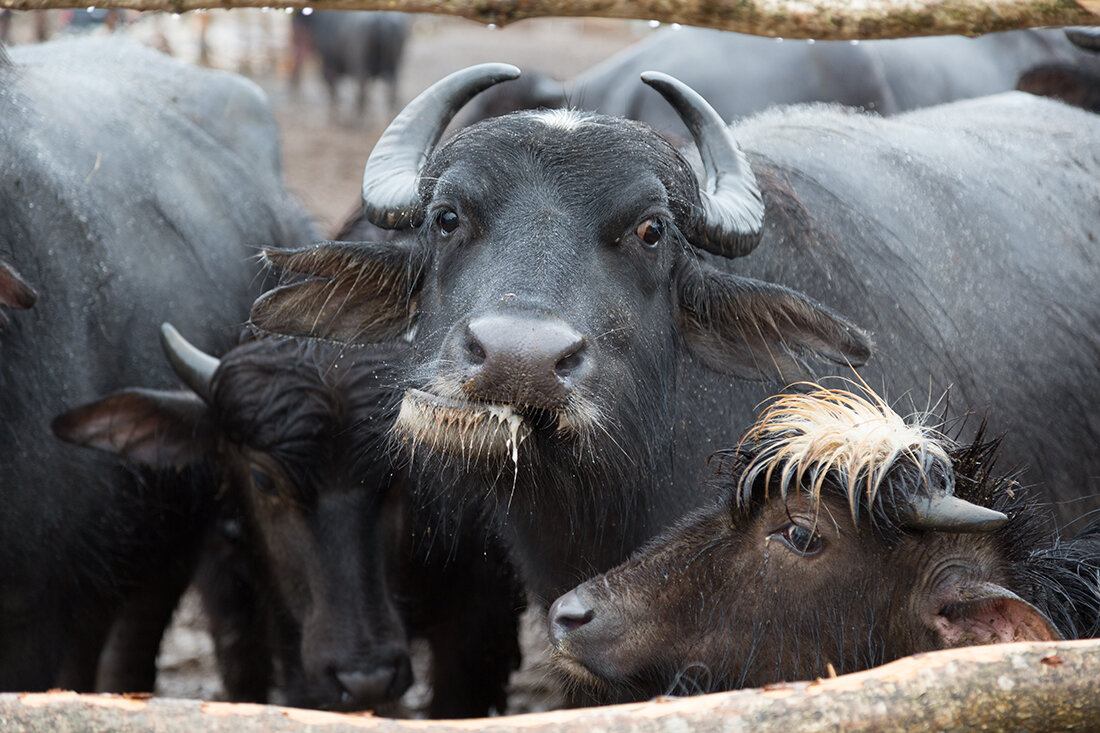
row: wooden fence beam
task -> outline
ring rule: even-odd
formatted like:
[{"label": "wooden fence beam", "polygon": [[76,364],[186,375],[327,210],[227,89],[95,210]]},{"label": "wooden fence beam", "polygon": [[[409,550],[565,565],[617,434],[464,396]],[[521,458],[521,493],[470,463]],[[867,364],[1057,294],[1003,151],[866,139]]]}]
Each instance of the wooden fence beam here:
[{"label": "wooden fence beam", "polygon": [[286,0],[277,3],[270,0],[0,0],[0,7],[22,10],[76,7],[112,7],[180,13],[199,9],[271,6],[334,9],[402,10],[412,12],[456,15],[487,24],[502,25],[526,18],[553,16],[578,16],[654,20],[723,29],[766,36],[844,40],[952,34],[972,35],[1039,26],[1100,25],[1100,0],[871,0],[636,0]]}]

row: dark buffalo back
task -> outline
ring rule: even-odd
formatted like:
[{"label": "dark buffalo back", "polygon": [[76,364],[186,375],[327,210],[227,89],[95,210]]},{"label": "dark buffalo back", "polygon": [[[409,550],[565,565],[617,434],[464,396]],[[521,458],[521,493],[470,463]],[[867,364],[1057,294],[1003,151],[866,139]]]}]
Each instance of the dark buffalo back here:
[{"label": "dark buffalo back", "polygon": [[688,132],[671,108],[637,82],[642,71],[657,70],[673,75],[703,95],[727,122],[745,117],[776,105],[821,102],[839,103],[889,115],[925,106],[1012,90],[1021,74],[1039,65],[1062,64],[1075,73],[1091,67],[1096,72],[1096,62],[1068,41],[1061,30],[1029,30],[990,34],[976,38],[948,36],[849,42],[766,38],[710,29],[686,28],[660,30],[560,85],[543,78],[526,79],[495,88],[474,103],[473,120],[510,111],[540,107],[566,106],[636,119],[684,139]]},{"label": "dark buffalo back", "polygon": [[93,609],[115,607],[133,585],[160,564],[186,563],[195,522],[206,513],[210,498],[157,482],[54,440],[49,421],[64,409],[136,380],[166,387],[174,380],[152,349],[162,319],[185,324],[202,346],[215,350],[233,341],[259,280],[252,260],[259,245],[297,245],[311,236],[302,214],[283,189],[274,120],[258,87],[238,77],[190,68],[145,49],[114,39],[61,43],[13,49],[11,65],[0,69],[0,256],[40,293],[32,310],[14,316],[0,335],[0,458],[5,510],[0,531],[0,657],[0,689],[43,689],[56,684],[61,657],[77,643],[106,632]]}]

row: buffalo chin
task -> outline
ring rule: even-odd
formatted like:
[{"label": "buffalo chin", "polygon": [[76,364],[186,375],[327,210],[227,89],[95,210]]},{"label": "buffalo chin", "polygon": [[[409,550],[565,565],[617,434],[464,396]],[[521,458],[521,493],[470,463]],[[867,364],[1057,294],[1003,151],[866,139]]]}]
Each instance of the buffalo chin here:
[{"label": "buffalo chin", "polygon": [[580,660],[565,652],[555,649],[552,653],[550,659],[550,667],[553,673],[567,686],[584,691],[594,696],[599,696],[600,692],[611,688],[606,680],[592,671]]},{"label": "buffalo chin", "polygon": [[422,446],[439,453],[468,459],[510,458],[514,463],[518,462],[519,445],[531,436],[532,426],[510,406],[457,400],[410,388],[404,395],[396,422],[393,429],[398,438],[411,443],[414,450]]}]

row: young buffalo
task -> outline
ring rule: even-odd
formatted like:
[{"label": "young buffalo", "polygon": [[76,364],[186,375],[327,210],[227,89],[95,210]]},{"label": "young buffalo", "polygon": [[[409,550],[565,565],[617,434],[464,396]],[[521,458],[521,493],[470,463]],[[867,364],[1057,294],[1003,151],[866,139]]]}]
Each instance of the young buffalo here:
[{"label": "young buffalo", "polygon": [[1030,500],[1017,482],[992,471],[996,443],[979,440],[960,447],[918,421],[906,422],[875,396],[813,387],[811,393],[778,397],[736,448],[716,456],[717,502],[688,515],[622,565],[558,598],[550,611],[549,626],[558,671],[597,700],[626,701],[664,694],[699,693],[856,671],[921,651],[994,642],[1089,637],[1100,631],[1100,522],[1094,522],[1070,542],[1058,542],[1047,513]]},{"label": "young buffalo", "polygon": [[[433,654],[431,716],[440,717],[480,716],[505,706],[504,686],[519,657],[516,629],[523,599],[494,538],[462,518],[451,542],[432,541],[439,517],[426,517],[415,507],[402,474],[392,468],[382,449],[399,402],[388,369],[404,347],[382,345],[356,350],[355,359],[328,344],[265,339],[239,345],[219,360],[195,349],[167,324],[163,329],[165,349],[177,373],[191,389],[174,392],[128,389],[59,417],[53,427],[64,440],[116,453],[159,470],[195,466],[209,476],[209,492],[216,493],[242,535],[237,543],[247,549],[243,584],[268,591],[271,620],[286,698],[290,704],[359,710],[399,698],[413,682],[406,633],[428,638]],[[240,615],[240,594],[228,594],[214,605]],[[222,561],[223,573],[240,573],[241,562]],[[214,631],[223,642],[231,635]]]}]

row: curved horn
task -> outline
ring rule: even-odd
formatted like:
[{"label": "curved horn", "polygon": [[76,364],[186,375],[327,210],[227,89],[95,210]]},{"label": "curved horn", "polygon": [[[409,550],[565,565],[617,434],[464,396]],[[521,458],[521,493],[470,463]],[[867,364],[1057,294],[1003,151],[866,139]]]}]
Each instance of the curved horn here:
[{"label": "curved horn", "polygon": [[758,243],[764,219],[764,203],[748,160],[719,114],[695,91],[670,75],[654,71],[641,73],[642,81],[655,89],[673,106],[693,137],[701,157],[704,169],[704,180],[699,182],[704,216],[694,224],[693,242],[707,251],[726,257],[737,257],[747,255]]},{"label": "curved horn", "polygon": [[957,532],[983,532],[995,530],[1007,522],[1008,517],[1001,512],[977,505],[946,493],[937,493],[930,496],[922,496],[911,500],[907,511],[903,511],[901,519],[906,527],[929,530],[939,530]]},{"label": "curved horn", "polygon": [[179,378],[202,399],[209,404],[211,400],[210,383],[214,373],[220,364],[220,360],[205,353],[191,344],[169,323],[163,323],[161,327],[161,345],[173,369]]},{"label": "curved horn", "polygon": [[363,175],[362,198],[365,217],[376,225],[390,230],[418,225],[423,215],[418,196],[417,183],[420,169],[435,147],[447,126],[460,109],[477,94],[489,87],[504,81],[515,79],[520,75],[519,69],[511,65],[498,63],[487,63],[469,67],[453,73],[432,85],[408,104],[391,123],[379,139],[369,157]]}]

